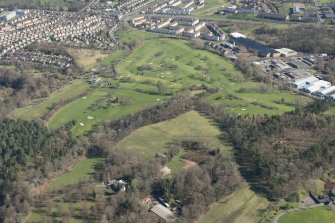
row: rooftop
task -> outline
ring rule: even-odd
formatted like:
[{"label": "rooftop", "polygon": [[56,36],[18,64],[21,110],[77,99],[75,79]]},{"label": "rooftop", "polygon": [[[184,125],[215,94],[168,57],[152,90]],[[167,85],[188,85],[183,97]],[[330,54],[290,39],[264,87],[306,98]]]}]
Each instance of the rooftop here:
[{"label": "rooftop", "polygon": [[297,53],[297,52],[291,49],[285,48],[279,48],[281,49],[276,49],[276,51],[280,52],[278,53],[287,54],[293,54]]},{"label": "rooftop", "polygon": [[171,222],[176,220],[176,216],[175,215],[172,211],[160,204],[156,204],[158,205],[153,206],[153,208],[151,208],[152,213],[153,212],[163,219],[168,222]]}]

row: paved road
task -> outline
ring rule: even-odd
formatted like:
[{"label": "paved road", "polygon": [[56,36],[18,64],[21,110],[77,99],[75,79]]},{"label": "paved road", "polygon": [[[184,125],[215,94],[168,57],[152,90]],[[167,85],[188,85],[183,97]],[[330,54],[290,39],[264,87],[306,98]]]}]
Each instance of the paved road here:
[{"label": "paved road", "polygon": [[91,0],[84,8],[80,10],[80,12],[84,12],[85,11],[94,4],[99,2],[101,0]]}]

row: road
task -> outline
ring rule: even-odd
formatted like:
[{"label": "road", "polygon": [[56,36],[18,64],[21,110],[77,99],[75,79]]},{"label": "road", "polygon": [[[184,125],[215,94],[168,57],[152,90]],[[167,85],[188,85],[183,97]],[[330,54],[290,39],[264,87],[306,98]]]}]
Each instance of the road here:
[{"label": "road", "polygon": [[84,8],[79,11],[79,12],[83,12],[87,10],[89,8],[94,4],[98,3],[100,0],[91,0]]}]

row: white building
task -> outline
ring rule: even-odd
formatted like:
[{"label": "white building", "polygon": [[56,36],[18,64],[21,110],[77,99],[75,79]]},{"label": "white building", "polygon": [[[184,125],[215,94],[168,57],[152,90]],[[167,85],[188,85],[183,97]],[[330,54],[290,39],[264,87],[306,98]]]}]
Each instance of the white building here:
[{"label": "white building", "polygon": [[309,93],[313,93],[321,89],[323,89],[327,88],[331,86],[331,83],[327,81],[321,80],[317,81],[312,83],[313,84],[308,85],[302,89],[304,90],[304,91]]},{"label": "white building", "polygon": [[30,11],[27,9],[16,9],[15,11],[17,16],[19,17],[27,15]]},{"label": "white building", "polygon": [[16,12],[14,11],[10,11],[8,12],[4,12],[0,14],[0,20],[8,21],[16,17]]},{"label": "white building", "polygon": [[234,32],[229,34],[231,35],[230,36],[234,38],[246,38],[246,35],[240,34],[242,33]]},{"label": "white building", "polygon": [[281,49],[276,49],[277,53],[278,51],[282,57],[288,57],[297,56],[297,52],[291,49],[285,48],[279,48]]},{"label": "white building", "polygon": [[335,86],[329,86],[331,87],[321,89],[314,93],[316,93],[316,94],[321,96],[325,96],[333,92],[335,92]]},{"label": "white building", "polygon": [[319,81],[319,79],[314,76],[310,76],[310,77],[299,79],[294,81],[293,86],[296,88],[300,89],[307,85],[309,85],[317,81]]}]

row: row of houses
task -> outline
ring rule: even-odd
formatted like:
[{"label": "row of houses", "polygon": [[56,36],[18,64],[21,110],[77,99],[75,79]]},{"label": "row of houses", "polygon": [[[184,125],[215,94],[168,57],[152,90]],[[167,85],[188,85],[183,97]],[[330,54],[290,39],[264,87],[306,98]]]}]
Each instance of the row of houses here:
[{"label": "row of houses", "polygon": [[152,3],[154,1],[152,0],[127,0],[129,1],[124,1],[117,5],[117,9],[122,11],[131,12],[142,8]]},{"label": "row of houses", "polygon": [[148,9],[147,12],[149,14],[156,13],[160,14],[177,15],[190,15],[193,10],[197,8],[200,8],[204,6],[204,0],[168,0],[157,4]]},{"label": "row of houses", "polygon": [[[6,54],[15,52],[27,46],[32,43],[51,40],[58,41],[64,41],[70,37],[83,37],[100,32],[102,30],[106,29],[106,25],[100,16],[87,16],[75,14],[66,14],[62,13],[61,15],[50,12],[51,13],[43,13],[39,12],[33,12],[25,21],[17,21],[13,23],[9,23],[2,27],[0,31],[0,57]],[[90,40],[89,38],[85,40]]]},{"label": "row of houses", "polygon": [[195,38],[200,37],[206,40],[213,41],[221,41],[225,39],[225,33],[217,26],[214,23],[210,22],[201,21],[197,18],[185,17],[177,17],[164,19],[157,17],[149,17],[139,16],[133,18],[130,23],[134,26],[140,28],[146,29],[147,31],[152,32],[169,35],[174,35],[174,36],[178,35],[183,36],[189,38]]},{"label": "row of houses", "polygon": [[211,32],[212,33],[209,33],[213,35],[206,35],[205,38],[207,40],[221,41],[225,39],[225,33],[218,27],[213,23],[211,22],[207,22],[206,25]]},{"label": "row of houses", "polygon": [[1,57],[0,60],[3,63],[10,63],[10,64],[14,63],[18,63],[22,62],[27,63],[31,63],[45,65],[50,65],[61,68],[66,68],[73,64],[73,60],[71,57],[63,55],[51,55],[43,53],[38,52],[20,51],[19,51],[12,54]]}]

